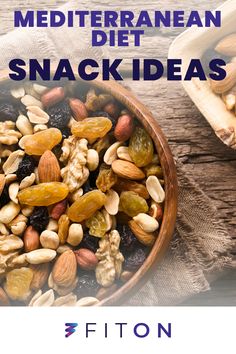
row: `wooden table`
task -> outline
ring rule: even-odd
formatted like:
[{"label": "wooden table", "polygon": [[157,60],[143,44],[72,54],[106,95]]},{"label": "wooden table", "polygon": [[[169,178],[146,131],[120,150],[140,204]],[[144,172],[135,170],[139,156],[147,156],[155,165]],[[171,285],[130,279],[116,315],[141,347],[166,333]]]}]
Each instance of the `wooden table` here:
[{"label": "wooden table", "polygon": [[[143,103],[147,105],[156,117],[168,139],[174,155],[180,159],[192,173],[195,179],[206,194],[215,201],[221,218],[221,222],[226,226],[231,236],[236,238],[236,210],[235,206],[236,184],[236,152],[231,150],[222,144],[215,135],[211,128],[184,91],[180,83],[176,82],[167,82],[165,78],[155,82],[133,82],[129,77],[129,66],[125,66],[127,73],[126,83],[136,94]],[[112,56],[122,57],[127,59],[135,57],[156,58],[165,62],[171,41],[185,29],[162,28],[153,30],[147,30],[140,49],[134,48],[112,50]],[[229,271],[223,278],[212,284],[212,290],[198,295],[186,301],[183,305],[236,305],[236,271]],[[203,11],[214,9],[224,1],[220,0],[145,0],[128,1],[128,6],[122,5],[122,9],[137,11],[142,9],[149,10],[157,9],[162,10],[185,10],[187,14],[189,10],[199,10],[203,15]],[[32,0],[11,0],[2,0],[0,16],[0,34],[4,34],[13,28],[13,10],[22,9],[55,8],[67,2],[62,0],[50,1],[42,0],[40,4]],[[90,0],[90,9],[120,9],[123,1]],[[86,3],[86,0],[77,3]]]}]

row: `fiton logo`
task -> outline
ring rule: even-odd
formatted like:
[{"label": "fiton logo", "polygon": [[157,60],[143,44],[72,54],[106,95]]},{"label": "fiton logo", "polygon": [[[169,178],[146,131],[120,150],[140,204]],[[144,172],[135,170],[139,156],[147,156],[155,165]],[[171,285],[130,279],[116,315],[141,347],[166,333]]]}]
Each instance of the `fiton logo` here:
[{"label": "fiton logo", "polygon": [[66,328],[65,331],[66,332],[65,337],[67,338],[73,334],[76,330],[75,328],[78,326],[78,323],[65,323]]}]

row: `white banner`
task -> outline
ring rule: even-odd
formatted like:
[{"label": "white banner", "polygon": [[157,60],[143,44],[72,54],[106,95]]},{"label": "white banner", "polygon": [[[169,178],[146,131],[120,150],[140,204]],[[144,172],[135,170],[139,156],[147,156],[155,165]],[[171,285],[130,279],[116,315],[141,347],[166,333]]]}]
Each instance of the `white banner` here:
[{"label": "white banner", "polygon": [[1,308],[0,312],[1,316],[0,327],[1,350],[7,353],[38,354],[62,354],[71,353],[93,354],[97,353],[106,354],[174,354],[178,353],[187,354],[224,353],[233,352],[235,343],[235,329],[236,307],[215,308],[197,307],[192,308],[188,307],[144,307],[82,308],[21,308]]}]

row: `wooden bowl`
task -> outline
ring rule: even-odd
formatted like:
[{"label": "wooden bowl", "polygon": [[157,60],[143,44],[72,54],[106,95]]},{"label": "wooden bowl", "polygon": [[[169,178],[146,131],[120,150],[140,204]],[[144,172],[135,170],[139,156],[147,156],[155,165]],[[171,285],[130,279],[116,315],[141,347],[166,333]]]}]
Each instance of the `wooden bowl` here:
[{"label": "wooden bowl", "polygon": [[[225,36],[233,32],[236,32],[235,20],[236,10],[236,0],[229,0],[217,9],[221,11],[222,17],[222,26],[219,28],[209,27],[211,28],[199,28],[193,27],[184,32],[175,39],[169,50],[169,59],[182,59],[182,74],[185,74],[191,59],[201,59],[206,50],[213,47],[217,42]],[[190,81],[183,81],[182,83],[185,90],[198,108],[213,128],[216,134],[224,143],[232,148],[236,149],[236,119],[234,113],[227,110],[223,101],[219,95],[214,94],[209,85],[209,82],[200,80],[195,78]]]},{"label": "wooden bowl", "polygon": [[[147,258],[144,263],[133,276],[133,277],[120,288],[110,296],[99,302],[99,305],[121,304],[127,297],[127,295],[138,291],[138,290],[147,280],[151,273],[151,270],[155,271],[155,266],[164,254],[169,244],[173,234],[177,212],[177,191],[178,193],[176,170],[175,163],[167,141],[162,131],[157,122],[147,108],[137,100],[133,94],[115,81],[103,81],[99,79],[91,82],[91,85],[110,93],[133,113],[142,124],[151,136],[154,142],[159,155],[161,164],[163,171],[165,183],[165,190],[166,196],[164,204],[164,213],[162,222],[158,237]],[[0,74],[0,82],[3,85],[9,82],[8,77],[8,72],[2,71]]]}]

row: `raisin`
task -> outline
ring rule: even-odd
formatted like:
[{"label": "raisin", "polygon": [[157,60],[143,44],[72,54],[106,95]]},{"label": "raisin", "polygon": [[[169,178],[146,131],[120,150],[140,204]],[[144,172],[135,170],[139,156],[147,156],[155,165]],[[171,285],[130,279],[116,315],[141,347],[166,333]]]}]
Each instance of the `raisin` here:
[{"label": "raisin", "polygon": [[121,238],[120,247],[121,252],[124,253],[133,251],[138,247],[139,243],[139,242],[131,230],[128,225],[122,224],[124,225],[117,225],[117,230],[119,233]]},{"label": "raisin", "polygon": [[89,234],[93,236],[99,237],[103,237],[104,236],[106,232],[107,226],[105,219],[102,213],[98,211],[95,214],[86,221],[86,225],[89,229]]},{"label": "raisin", "polygon": [[99,247],[99,238],[89,235],[88,231],[85,231],[84,234],[82,241],[79,245],[79,248],[86,248],[96,253],[96,252]]},{"label": "raisin", "polygon": [[64,139],[68,138],[71,134],[71,131],[69,127],[63,127],[65,128],[61,129],[62,137]]},{"label": "raisin", "polygon": [[2,207],[7,204],[10,200],[8,189],[8,186],[5,185],[1,194],[0,199],[0,207]]},{"label": "raisin", "polygon": [[48,224],[49,220],[49,215],[47,207],[35,207],[33,212],[31,216],[29,217],[29,221],[30,225],[32,225],[34,229],[40,233],[45,230]]},{"label": "raisin", "polygon": [[0,88],[0,101],[11,101],[13,98],[9,89],[5,88],[1,87],[3,88]]},{"label": "raisin", "polygon": [[18,117],[18,113],[14,106],[10,103],[0,103],[0,121],[4,121],[8,120],[16,122],[14,121],[16,121]]},{"label": "raisin", "polygon": [[87,180],[87,181],[83,186],[83,190],[84,194],[85,194],[93,190],[93,188],[92,188],[89,180]]},{"label": "raisin", "polygon": [[142,128],[140,127],[136,127],[130,139],[129,146],[129,153],[132,159],[136,166],[141,167],[143,167],[151,163],[153,157],[154,149],[152,140],[148,133]]},{"label": "raisin", "polygon": [[29,155],[43,155],[43,153],[47,150],[51,150],[62,141],[62,135],[60,130],[56,128],[49,128],[49,129],[38,132],[32,135],[26,135],[24,138],[24,148],[25,152]]},{"label": "raisin", "polygon": [[121,193],[120,198],[120,210],[124,212],[131,217],[133,217],[139,214],[140,213],[147,213],[149,209],[148,205],[145,199],[141,197],[136,193],[131,191],[125,191]]},{"label": "raisin", "polygon": [[102,192],[106,192],[112,188],[112,186],[116,184],[117,180],[117,176],[110,167],[111,166],[107,166],[104,164],[103,163],[100,167],[99,174],[96,181],[96,185]]},{"label": "raisin", "polygon": [[96,280],[95,276],[91,273],[87,274],[85,274],[79,275],[78,286],[77,284],[76,292],[79,296],[80,297],[95,296],[100,286],[99,285]]},{"label": "raisin", "polygon": [[85,194],[81,197],[78,198],[70,207],[68,211],[68,215],[71,221],[78,222],[80,222],[90,218],[91,216],[105,204],[106,200],[106,196],[101,191],[97,190],[94,190],[90,192]]},{"label": "raisin", "polygon": [[20,163],[17,172],[16,172],[18,180],[21,181],[27,176],[31,175],[31,173],[33,173],[36,166],[36,165],[35,161],[33,157],[26,154]]},{"label": "raisin", "polygon": [[19,269],[15,269],[9,272],[6,277],[6,291],[9,297],[13,300],[17,300],[21,301],[25,300],[28,294],[30,289],[30,285],[34,275],[33,271],[29,268],[28,268],[23,267]]},{"label": "raisin", "polygon": [[124,267],[126,270],[134,271],[141,267],[145,260],[147,256],[147,249],[143,248],[136,248],[133,252],[125,256]]},{"label": "raisin", "polygon": [[58,182],[45,182],[40,184],[25,188],[18,193],[18,198],[20,203],[32,206],[47,206],[58,203],[60,201],[66,198],[69,192],[68,186],[64,183]]},{"label": "raisin", "polygon": [[103,117],[99,117],[95,118],[85,118],[84,120],[74,123],[71,129],[73,135],[79,138],[84,138],[91,142],[96,139],[104,137],[111,129],[112,125],[111,121],[107,118]]},{"label": "raisin", "polygon": [[94,117],[105,117],[109,119],[112,123],[112,129],[113,131],[115,127],[117,122],[117,119],[111,116],[106,112],[102,111],[96,111],[92,113],[91,116]]},{"label": "raisin", "polygon": [[67,102],[63,101],[47,109],[47,113],[48,113],[50,117],[49,122],[50,127],[52,127],[57,128],[61,130],[67,126],[71,117],[71,110],[69,105]]}]

